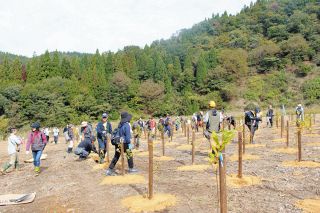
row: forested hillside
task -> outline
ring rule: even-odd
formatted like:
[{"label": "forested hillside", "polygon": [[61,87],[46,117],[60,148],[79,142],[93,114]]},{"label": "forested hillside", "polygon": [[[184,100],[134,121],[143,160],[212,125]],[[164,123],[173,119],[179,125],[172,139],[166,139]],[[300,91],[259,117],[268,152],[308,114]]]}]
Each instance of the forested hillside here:
[{"label": "forested hillside", "polygon": [[254,4],[244,7],[238,15],[215,14],[209,19],[195,25],[190,29],[184,29],[170,39],[157,41],[143,48],[129,46],[118,52],[101,52],[97,50],[95,54],[68,53],[54,52],[28,58],[0,53],[0,106],[1,126],[3,127],[10,123],[20,126],[28,124],[32,121],[38,120],[47,125],[63,125],[68,122],[78,123],[82,120],[96,120],[104,110],[110,112],[112,118],[117,119],[119,110],[126,109],[135,114],[147,113],[156,115],[171,114],[189,114],[206,107],[208,100],[215,100],[220,107],[240,108],[251,102],[264,106],[270,103],[275,105],[282,104],[293,106],[299,101],[308,105],[320,103],[320,6],[318,0],[259,0]]}]

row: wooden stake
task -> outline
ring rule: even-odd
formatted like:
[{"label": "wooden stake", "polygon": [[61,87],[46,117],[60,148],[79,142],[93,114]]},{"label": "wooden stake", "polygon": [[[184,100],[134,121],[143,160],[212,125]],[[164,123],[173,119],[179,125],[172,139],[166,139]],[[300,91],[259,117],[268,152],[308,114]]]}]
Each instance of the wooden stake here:
[{"label": "wooden stake", "polygon": [[107,159],[106,159],[109,164],[110,160],[110,155],[109,152],[110,154],[109,145],[109,141],[110,139],[107,135],[106,137],[106,143],[107,155]]},{"label": "wooden stake", "polygon": [[164,132],[161,133],[162,145],[162,153],[164,157],[165,155],[165,145],[164,136]]},{"label": "wooden stake", "polygon": [[204,123],[202,123],[202,130],[203,134],[202,134],[204,138],[204,132],[205,130]]},{"label": "wooden stake", "polygon": [[172,143],[174,131],[174,125],[171,125],[171,133],[170,138],[171,136],[170,140]]},{"label": "wooden stake", "polygon": [[157,138],[157,122],[155,125],[155,141]]},{"label": "wooden stake", "polygon": [[192,166],[194,164],[195,154],[195,131],[192,131]]},{"label": "wooden stake", "polygon": [[148,188],[149,186],[148,193],[148,198],[150,201],[153,197],[153,144],[152,139],[149,138],[148,142],[149,158],[149,181]]},{"label": "wooden stake", "polygon": [[302,155],[301,150],[301,130],[299,127],[298,130],[297,134],[298,140],[298,161],[300,162],[302,157],[300,156]]},{"label": "wooden stake", "polygon": [[124,175],[125,174],[124,165],[124,145],[122,140],[120,143],[121,157],[121,175]]},{"label": "wooden stake", "polygon": [[278,128],[279,127],[278,120],[278,116],[276,116],[276,127]]},{"label": "wooden stake", "polygon": [[190,128],[188,124],[187,126],[187,142],[189,145],[190,133]]},{"label": "wooden stake", "polygon": [[289,145],[289,131],[290,125],[289,124],[289,120],[287,120],[287,131],[286,138],[286,142],[287,148]]},{"label": "wooden stake", "polygon": [[223,161],[222,163],[219,157],[219,173],[220,191],[220,213],[227,213],[227,201],[226,184],[226,161],[224,153],[225,152],[223,149],[222,153],[223,157]]},{"label": "wooden stake", "polygon": [[144,128],[144,133],[145,139],[147,139],[147,135],[146,128]]},{"label": "wooden stake", "polygon": [[238,131],[238,146],[239,150],[238,151],[238,155],[239,159],[238,160],[238,178],[242,178],[242,151],[243,153],[242,148],[242,135],[241,131]]},{"label": "wooden stake", "polygon": [[284,117],[282,114],[281,119],[281,139],[283,137],[284,125]]},{"label": "wooden stake", "polygon": [[186,123],[184,121],[184,137],[186,137],[187,136]]},{"label": "wooden stake", "polygon": [[243,154],[245,154],[245,144],[246,138],[245,129],[245,125],[243,122],[243,142],[242,140],[243,144]]},{"label": "wooden stake", "polygon": [[253,125],[251,125],[250,130],[250,144],[254,143],[253,142],[253,127],[254,129]]}]

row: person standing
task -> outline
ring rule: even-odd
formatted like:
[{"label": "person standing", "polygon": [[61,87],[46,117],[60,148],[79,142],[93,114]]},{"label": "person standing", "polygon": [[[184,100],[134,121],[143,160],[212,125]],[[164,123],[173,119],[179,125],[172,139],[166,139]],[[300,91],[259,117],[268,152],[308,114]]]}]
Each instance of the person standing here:
[{"label": "person standing", "polygon": [[69,145],[68,146],[67,152],[70,153],[72,152],[74,144],[74,140],[73,125],[71,124],[69,124],[68,127],[66,134],[67,136]]},{"label": "person standing", "polygon": [[[130,123],[132,116],[132,115],[127,112],[122,112],[121,115],[121,120],[118,126],[120,136],[123,141],[124,152],[126,153],[128,162],[129,169],[129,173],[133,173],[138,171],[134,168],[133,157],[131,141],[131,130]],[[115,154],[106,172],[106,176],[110,176],[114,174],[114,168],[119,159],[119,158],[121,154],[121,149],[120,144],[119,144],[115,146]]]},{"label": "person standing", "polygon": [[267,127],[268,127],[272,128],[273,126],[273,122],[274,112],[272,106],[273,105],[269,105],[269,107],[266,115],[267,119]]},{"label": "person standing", "polygon": [[53,128],[54,143],[57,144],[58,142],[59,133],[59,129],[56,127]]},{"label": "person standing", "polygon": [[63,134],[65,138],[66,144],[68,143],[69,139],[68,131],[69,127],[68,123],[64,128],[63,130]]},{"label": "person standing", "polygon": [[170,119],[169,115],[168,113],[164,121],[164,130],[165,134],[167,134],[170,139],[172,133],[170,132],[172,131],[171,128],[171,117]]},{"label": "person standing", "polygon": [[40,123],[38,122],[36,122],[31,125],[32,130],[29,134],[28,136],[28,140],[26,146],[26,154],[28,155],[31,147],[32,155],[33,155],[34,170],[38,175],[40,172],[40,163],[41,156],[45,147],[47,143],[46,137],[44,133],[40,131]]},{"label": "person standing", "polygon": [[220,131],[221,114],[216,108],[216,104],[214,101],[210,101],[209,103],[209,107],[210,109],[205,115],[203,119],[203,122],[206,128],[205,134],[205,138],[210,139],[210,137],[213,132],[219,133]]},{"label": "person standing", "polygon": [[97,137],[98,141],[99,149],[100,164],[104,163],[105,155],[107,151],[107,137],[112,134],[112,128],[111,124],[108,120],[108,115],[107,113],[103,113],[102,115],[102,119],[98,124],[96,128],[97,133]]},{"label": "person standing", "polygon": [[298,107],[297,105],[295,112],[296,110],[296,121],[297,127],[300,127],[301,123],[304,121],[304,107],[303,109],[302,104],[298,104]]},{"label": "person standing", "polygon": [[153,138],[154,140],[155,136],[156,122],[152,116],[151,116],[148,122],[148,129],[150,132],[152,138]]},{"label": "person standing", "polygon": [[43,133],[44,131],[45,136],[46,134],[46,139],[49,144],[50,132],[50,131],[48,127],[45,127]]},{"label": "person standing", "polygon": [[140,126],[137,122],[135,122],[132,127],[134,140],[135,141],[134,145],[136,149],[139,149],[140,144],[140,140],[142,132],[142,130]]},{"label": "person standing", "polygon": [[220,118],[221,114],[216,108],[216,104],[214,101],[210,101],[209,104],[209,111],[207,111],[203,119],[203,124],[204,124],[206,129],[204,132],[204,136],[207,138],[210,145],[210,149],[212,150],[212,154],[216,154],[214,151],[213,147],[212,149],[213,144],[212,143],[211,136],[213,132],[218,133],[220,132]]},{"label": "person standing", "polygon": [[253,145],[255,143],[253,139],[254,137],[256,129],[257,130],[259,126],[259,122],[262,120],[260,115],[260,111],[259,107],[256,107],[253,113],[250,109],[247,109],[245,111],[245,123],[249,130],[251,134],[252,140]]},{"label": "person standing", "polygon": [[8,154],[10,158],[10,161],[4,164],[3,168],[1,172],[4,174],[11,166],[14,166],[15,169],[18,169],[19,165],[19,161],[18,154],[20,151],[20,147],[22,143],[22,139],[18,136],[16,135],[17,131],[18,130],[14,127],[10,128],[9,129],[10,135],[8,138]]}]

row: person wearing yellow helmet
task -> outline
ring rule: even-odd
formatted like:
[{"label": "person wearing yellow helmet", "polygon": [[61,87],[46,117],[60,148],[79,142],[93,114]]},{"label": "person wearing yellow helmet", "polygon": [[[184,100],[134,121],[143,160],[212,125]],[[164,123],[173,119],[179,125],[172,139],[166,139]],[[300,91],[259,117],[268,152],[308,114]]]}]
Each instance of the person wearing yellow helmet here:
[{"label": "person wearing yellow helmet", "polygon": [[216,107],[216,103],[214,101],[210,101],[209,104],[210,109],[211,108],[215,108]]},{"label": "person wearing yellow helmet", "polygon": [[[216,104],[214,101],[210,101],[209,103],[209,107],[210,109],[205,115],[203,119],[204,125],[206,125],[206,133],[209,133],[209,138],[211,134],[213,132],[214,132],[218,133],[220,130],[220,114],[216,109]],[[208,138],[208,135],[205,136]]]}]

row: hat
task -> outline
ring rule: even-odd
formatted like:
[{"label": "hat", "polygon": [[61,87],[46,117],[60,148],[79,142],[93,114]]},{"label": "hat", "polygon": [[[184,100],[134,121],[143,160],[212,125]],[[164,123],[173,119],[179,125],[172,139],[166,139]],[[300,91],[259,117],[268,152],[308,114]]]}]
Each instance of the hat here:
[{"label": "hat", "polygon": [[81,123],[81,127],[86,127],[88,124],[88,122],[84,121]]},{"label": "hat", "polygon": [[127,112],[122,112],[121,115],[121,122],[120,120],[121,123],[130,122],[130,121],[132,117],[132,115]]},{"label": "hat", "polygon": [[11,134],[13,131],[14,130],[18,129],[15,127],[9,127],[8,130]]},{"label": "hat", "polygon": [[102,116],[102,118],[108,118],[108,114],[107,113],[103,113]]},{"label": "hat", "polygon": [[216,103],[214,101],[210,101],[209,103],[209,107],[214,108],[216,107]]},{"label": "hat", "polygon": [[36,122],[32,124],[31,127],[32,128],[39,129],[40,127],[40,123],[38,122]]},{"label": "hat", "polygon": [[300,104],[298,104],[298,107],[302,107],[302,105]]}]

